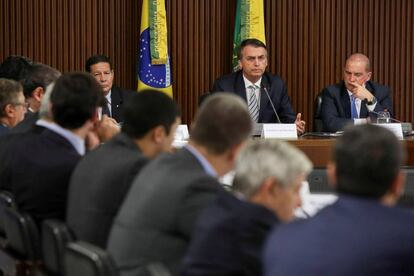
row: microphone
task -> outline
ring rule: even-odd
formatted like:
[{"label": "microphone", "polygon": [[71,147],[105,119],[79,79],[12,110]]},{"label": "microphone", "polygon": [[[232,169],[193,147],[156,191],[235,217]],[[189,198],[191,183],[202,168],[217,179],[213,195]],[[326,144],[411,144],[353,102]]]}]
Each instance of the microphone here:
[{"label": "microphone", "polygon": [[267,89],[265,85],[264,87],[263,83],[261,89],[263,89],[265,92],[270,103],[274,113],[276,117],[278,123],[280,124],[281,122],[279,117],[277,113],[273,103],[271,99]]}]

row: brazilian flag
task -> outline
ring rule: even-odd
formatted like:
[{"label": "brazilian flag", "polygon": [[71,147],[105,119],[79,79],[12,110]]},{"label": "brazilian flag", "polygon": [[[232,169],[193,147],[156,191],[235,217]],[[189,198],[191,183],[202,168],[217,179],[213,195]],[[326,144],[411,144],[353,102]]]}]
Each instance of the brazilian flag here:
[{"label": "brazilian flag", "polygon": [[166,19],[165,0],[143,0],[142,7],[141,26],[140,31],[138,65],[137,71],[138,79],[138,91],[151,88],[163,91],[167,94],[172,97],[172,86],[170,60],[168,53],[168,37]]},{"label": "brazilian flag", "polygon": [[266,43],[265,38],[264,10],[263,0],[238,0],[237,4],[235,24],[234,38],[233,43],[233,69],[237,72],[238,68],[237,49],[242,41],[249,38],[254,38]]}]

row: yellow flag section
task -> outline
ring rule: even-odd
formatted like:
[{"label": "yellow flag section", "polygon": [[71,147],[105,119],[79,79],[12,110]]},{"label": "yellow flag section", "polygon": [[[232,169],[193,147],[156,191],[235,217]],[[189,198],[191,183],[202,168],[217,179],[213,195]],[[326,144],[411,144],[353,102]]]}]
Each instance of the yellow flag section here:
[{"label": "yellow flag section", "polygon": [[160,90],[172,97],[172,86],[170,62],[168,54],[168,36],[166,20],[165,0],[143,0],[141,22],[139,45],[138,68],[138,91],[141,91],[145,89],[155,89]]},{"label": "yellow flag section", "polygon": [[237,4],[236,13],[235,26],[233,46],[233,67],[235,71],[238,70],[237,54],[237,50],[241,42],[246,39],[250,38],[254,38],[259,40],[266,44],[265,35],[264,12],[264,7],[263,0],[238,0]]}]

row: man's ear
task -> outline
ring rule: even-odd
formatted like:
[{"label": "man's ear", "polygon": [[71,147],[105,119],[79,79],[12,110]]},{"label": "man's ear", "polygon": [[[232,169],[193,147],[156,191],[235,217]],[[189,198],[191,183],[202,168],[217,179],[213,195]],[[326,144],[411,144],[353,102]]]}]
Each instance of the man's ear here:
[{"label": "man's ear", "polygon": [[42,99],[45,92],[43,88],[39,86],[40,87],[35,88],[32,93],[32,96],[36,101],[41,102]]},{"label": "man's ear", "polygon": [[327,173],[328,181],[331,186],[331,187],[336,188],[337,184],[336,169],[336,165],[331,161],[330,161],[327,166]]},{"label": "man's ear", "polygon": [[165,138],[166,134],[165,130],[163,126],[156,126],[152,131],[152,137],[155,143],[156,142],[158,144],[163,142],[164,138]]},{"label": "man's ear", "polygon": [[368,72],[367,77],[368,75],[366,82],[370,80],[372,75],[372,72]]}]

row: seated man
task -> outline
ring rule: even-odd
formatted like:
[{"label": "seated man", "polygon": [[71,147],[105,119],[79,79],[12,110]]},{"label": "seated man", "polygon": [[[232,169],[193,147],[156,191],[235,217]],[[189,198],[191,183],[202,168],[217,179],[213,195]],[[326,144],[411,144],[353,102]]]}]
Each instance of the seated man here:
[{"label": "seated man", "polygon": [[389,111],[392,117],[392,106],[391,93],[390,88],[371,81],[370,61],[365,55],[357,53],[350,56],[346,62],[343,74],[343,81],[337,84],[325,88],[322,92],[322,101],[321,114],[323,125],[323,130],[327,132],[334,132],[342,130],[346,124],[353,123],[353,119],[364,118],[369,118],[370,112]]},{"label": "seated man", "polygon": [[178,125],[180,121],[178,108],[171,98],[161,92],[148,90],[133,94],[125,105],[124,122],[121,132],[111,140],[86,155],[79,163],[73,173],[69,188],[67,219],[67,223],[74,232],[77,238],[105,248],[112,222],[134,178],[150,159],[154,158],[162,152],[171,150],[171,145]]},{"label": "seated man", "polygon": [[[266,72],[267,62],[267,49],[264,43],[256,39],[246,39],[241,44],[238,51],[239,66],[241,70],[222,77],[216,80],[213,85],[212,92],[229,92],[237,94],[245,100],[249,107],[249,112],[254,122],[261,123],[296,123],[298,133],[303,133],[305,130],[305,122],[301,120],[301,116],[300,112],[296,117],[291,105],[285,84],[279,76]],[[266,93],[268,93],[272,102],[270,102]],[[276,110],[273,110],[272,104]]]},{"label": "seated man", "polygon": [[85,152],[85,138],[94,125],[97,116],[96,112],[98,106],[103,100],[101,88],[94,78],[88,74],[80,73],[71,73],[62,76],[56,81],[50,96],[50,100],[53,123],[49,121],[42,124],[44,130],[37,134],[21,138],[18,143],[13,143],[10,151],[12,155],[7,164],[8,168],[4,170],[0,179],[6,179],[10,183],[1,183],[2,186],[9,187],[15,198],[19,209],[32,215],[38,224],[45,219],[53,218],[64,220],[66,211],[67,190],[71,174],[75,166]]},{"label": "seated man", "polygon": [[[279,222],[289,222],[293,217],[294,209],[302,204],[299,193],[302,183],[311,169],[311,163],[303,153],[288,143],[276,140],[258,140],[250,143],[238,156],[235,168],[235,178],[233,184],[234,195],[224,192],[203,212],[198,221],[193,239],[183,263],[183,275],[262,275],[261,262],[262,247],[270,230]],[[285,164],[282,166],[275,166],[275,164]]]},{"label": "seated man", "polygon": [[124,121],[123,114],[123,109],[124,105],[128,102],[129,98],[134,92],[120,88],[120,87],[113,85],[114,73],[112,63],[108,56],[101,55],[94,55],[89,58],[86,62],[85,67],[86,71],[92,75],[98,82],[101,85],[106,102],[103,106],[100,112],[102,118],[104,114],[116,120],[116,122],[121,123]]},{"label": "seated man", "polygon": [[11,128],[15,127],[18,123],[22,121],[26,112],[26,104],[21,84],[13,80],[9,79],[0,78],[0,136],[7,134]]},{"label": "seated man", "polygon": [[219,191],[223,189],[216,178],[229,172],[233,168],[236,155],[249,137],[251,130],[251,120],[245,103],[237,96],[222,93],[208,98],[198,111],[194,121],[188,145],[174,154],[165,154],[151,162],[142,170],[132,184],[114,222],[108,241],[108,250],[114,258],[122,276],[145,274],[147,266],[156,263],[161,263],[174,275],[178,275],[178,268],[192,238],[195,223],[202,209],[215,198]]},{"label": "seated man", "polygon": [[315,217],[279,227],[271,234],[266,246],[264,258],[265,275],[338,275],[414,275],[414,216],[412,211],[395,207],[397,201],[404,190],[404,175],[400,167],[403,163],[404,155],[401,145],[393,133],[384,128],[372,125],[364,125],[347,128],[343,136],[338,139],[334,148],[333,162],[328,167],[328,175],[339,194],[337,202],[321,210]]}]

